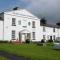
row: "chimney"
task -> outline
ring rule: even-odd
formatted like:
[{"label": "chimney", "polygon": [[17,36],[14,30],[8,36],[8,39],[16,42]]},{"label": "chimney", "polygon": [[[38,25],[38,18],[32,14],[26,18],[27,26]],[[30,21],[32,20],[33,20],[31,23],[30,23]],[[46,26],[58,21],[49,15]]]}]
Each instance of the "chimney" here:
[{"label": "chimney", "polygon": [[17,7],[13,8],[13,10],[18,10],[19,8],[20,7]]}]

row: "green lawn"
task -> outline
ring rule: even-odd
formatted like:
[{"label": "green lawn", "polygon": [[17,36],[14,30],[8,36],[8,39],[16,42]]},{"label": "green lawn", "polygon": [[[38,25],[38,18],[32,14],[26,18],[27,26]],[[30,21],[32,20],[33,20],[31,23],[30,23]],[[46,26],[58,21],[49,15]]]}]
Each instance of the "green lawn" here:
[{"label": "green lawn", "polygon": [[0,56],[0,60],[9,60],[7,58]]},{"label": "green lawn", "polygon": [[26,57],[31,59],[32,60],[60,60],[60,51],[53,50],[53,46],[44,46],[46,47],[42,46],[38,46],[35,44],[20,44],[22,45],[16,44],[0,44],[0,50],[6,51],[10,53],[16,54],[17,55]]}]

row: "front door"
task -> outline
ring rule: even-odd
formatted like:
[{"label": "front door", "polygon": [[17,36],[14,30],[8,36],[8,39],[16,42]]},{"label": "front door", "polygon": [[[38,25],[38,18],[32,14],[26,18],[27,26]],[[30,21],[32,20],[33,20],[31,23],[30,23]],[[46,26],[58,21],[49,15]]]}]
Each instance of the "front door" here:
[{"label": "front door", "polygon": [[25,42],[26,38],[26,34],[23,33],[21,37],[22,42]]},{"label": "front door", "polygon": [[27,33],[27,39],[31,40],[30,39],[31,37],[30,33]]},{"label": "front door", "polygon": [[27,40],[25,39],[29,39],[29,41],[31,37],[30,33],[19,33],[19,41],[24,42]]},{"label": "front door", "polygon": [[52,36],[50,36],[50,40],[52,40]]}]

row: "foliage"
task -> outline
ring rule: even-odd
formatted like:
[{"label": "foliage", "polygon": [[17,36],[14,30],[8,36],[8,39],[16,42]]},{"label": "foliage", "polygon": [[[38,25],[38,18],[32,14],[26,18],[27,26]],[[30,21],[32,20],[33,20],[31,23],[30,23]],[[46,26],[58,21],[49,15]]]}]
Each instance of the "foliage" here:
[{"label": "foliage", "polygon": [[29,45],[30,41],[29,39],[28,39],[26,39],[26,43],[28,43]]},{"label": "foliage", "polygon": [[42,38],[41,43],[45,43],[44,38],[43,40]]},{"label": "foliage", "polygon": [[48,40],[47,43],[52,43],[54,41],[52,40]]},{"label": "foliage", "polygon": [[0,60],[8,60],[8,59],[2,56],[0,56]]},{"label": "foliage", "polygon": [[0,40],[0,43],[8,43],[8,41],[4,41]]},{"label": "foliage", "polygon": [[43,18],[40,20],[41,24],[45,25],[47,22],[45,18]]},{"label": "foliage", "polygon": [[60,26],[60,22],[59,22],[55,24],[58,26]]}]

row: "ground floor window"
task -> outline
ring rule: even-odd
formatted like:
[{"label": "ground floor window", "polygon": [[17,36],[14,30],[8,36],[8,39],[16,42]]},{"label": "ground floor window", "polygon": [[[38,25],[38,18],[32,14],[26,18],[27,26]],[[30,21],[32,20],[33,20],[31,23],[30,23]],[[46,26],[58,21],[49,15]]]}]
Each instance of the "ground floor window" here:
[{"label": "ground floor window", "polygon": [[49,34],[47,37],[47,40],[49,40]]},{"label": "ground floor window", "polygon": [[12,40],[15,40],[15,30],[12,30]]},{"label": "ground floor window", "polygon": [[33,40],[35,40],[35,32],[32,32]]},{"label": "ground floor window", "polygon": [[43,39],[45,40],[45,35],[43,35]]},{"label": "ground floor window", "polygon": [[53,39],[55,40],[55,35],[53,35]]}]

